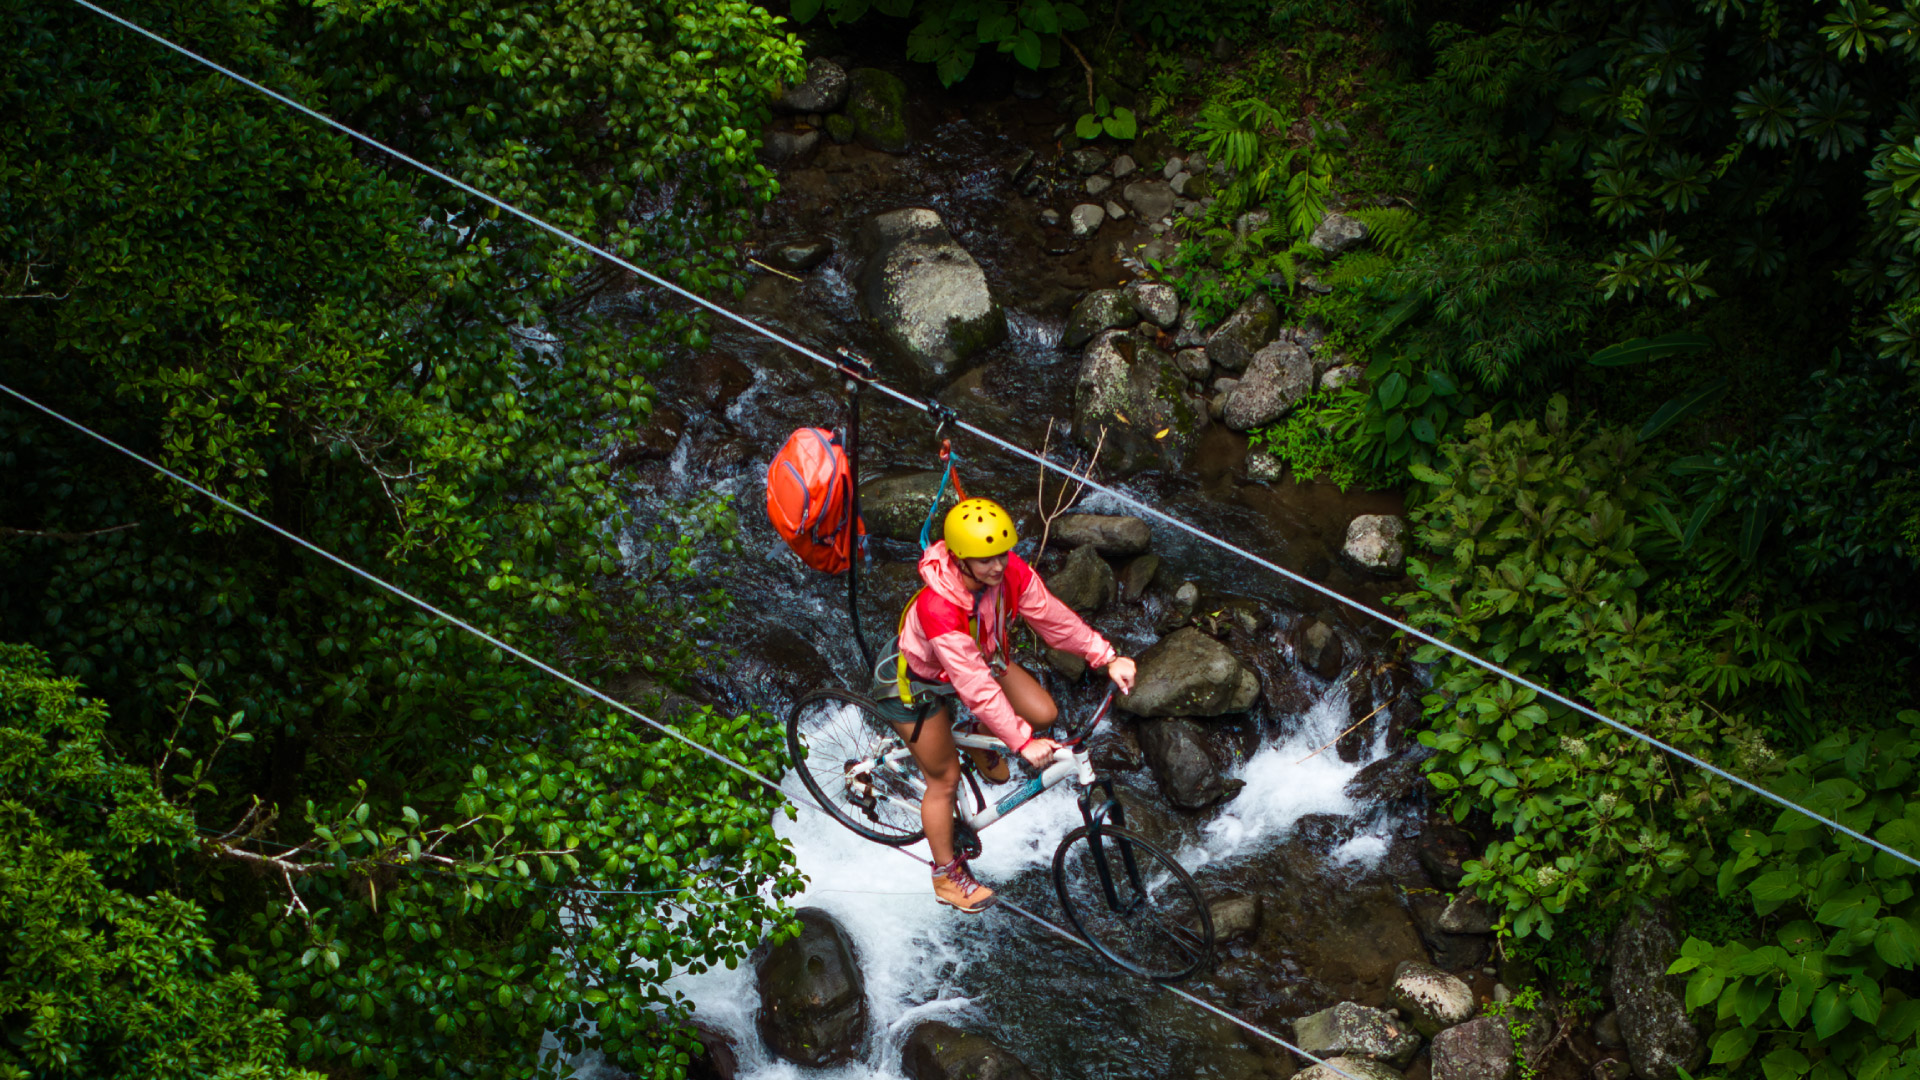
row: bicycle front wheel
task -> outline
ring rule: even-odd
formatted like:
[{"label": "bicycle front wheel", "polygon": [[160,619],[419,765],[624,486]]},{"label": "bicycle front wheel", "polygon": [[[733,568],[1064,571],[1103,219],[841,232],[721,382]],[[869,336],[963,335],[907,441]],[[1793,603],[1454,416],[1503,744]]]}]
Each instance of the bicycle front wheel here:
[{"label": "bicycle front wheel", "polygon": [[1098,845],[1086,825],[1069,832],[1056,851],[1051,872],[1064,911],[1075,929],[1101,956],[1131,972],[1160,982],[1180,981],[1199,971],[1212,957],[1214,932],[1208,907],[1190,875],[1168,855],[1138,835],[1117,827],[1101,827]]},{"label": "bicycle front wheel", "polygon": [[846,827],[865,838],[892,846],[905,846],[924,838],[919,807],[925,783],[903,740],[880,716],[872,700],[840,689],[824,688],[802,698],[791,710],[786,727],[790,758],[805,787],[823,809]]}]

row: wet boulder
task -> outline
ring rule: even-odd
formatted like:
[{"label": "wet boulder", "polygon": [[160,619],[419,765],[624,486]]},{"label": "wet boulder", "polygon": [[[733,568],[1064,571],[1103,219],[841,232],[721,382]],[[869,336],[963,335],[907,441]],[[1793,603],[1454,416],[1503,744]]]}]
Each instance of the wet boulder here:
[{"label": "wet boulder", "polygon": [[1047,665],[1068,682],[1078,682],[1085,674],[1088,668],[1086,660],[1079,655],[1055,648],[1046,648],[1043,654]]},{"label": "wet boulder", "polygon": [[761,256],[762,260],[775,268],[796,274],[804,273],[818,266],[833,254],[835,246],[832,240],[820,237],[811,237],[777,243],[766,249]]},{"label": "wet boulder", "polygon": [[693,1056],[687,1067],[687,1080],[735,1080],[738,1073],[738,1054],[732,1038],[721,1030],[696,1019],[691,1025],[691,1033],[700,1046],[700,1052]]},{"label": "wet boulder", "polygon": [[824,57],[818,57],[810,62],[805,76],[800,83],[787,87],[776,102],[776,109],[784,112],[801,114],[836,112],[847,102],[850,84],[847,72],[839,65]]},{"label": "wet boulder", "polygon": [[1060,601],[1068,607],[1083,614],[1097,611],[1113,601],[1117,595],[1116,577],[1110,566],[1091,544],[1077,548],[1068,555],[1062,568],[1048,579],[1047,586]]},{"label": "wet boulder", "polygon": [[1329,257],[1337,256],[1349,250],[1365,240],[1368,234],[1367,226],[1356,218],[1336,212],[1329,212],[1309,237],[1309,243]]},{"label": "wet boulder", "polygon": [[1209,904],[1209,913],[1217,942],[1225,942],[1249,936],[1258,930],[1261,920],[1263,906],[1259,894],[1233,894],[1214,898]]},{"label": "wet boulder", "polygon": [[867,257],[861,281],[861,295],[867,309],[894,348],[935,375],[950,374],[971,356],[1006,339],[1007,323],[1003,309],[989,291],[984,272],[971,255],[952,238],[937,212],[919,207],[876,215],[863,226],[859,240]]},{"label": "wet boulder", "polygon": [[1207,336],[1205,344],[1210,361],[1227,371],[1238,372],[1246,370],[1257,352],[1276,339],[1280,318],[1275,305],[1264,293],[1256,293]]},{"label": "wet boulder", "polygon": [[916,1026],[905,1042],[902,1053],[902,1071],[909,1080],[1039,1080],[1038,1076],[1014,1055],[983,1036],[961,1030],[939,1021],[926,1021]]},{"label": "wet boulder", "polygon": [[1493,913],[1487,904],[1469,890],[1459,894],[1450,902],[1439,918],[1438,928],[1445,932],[1459,934],[1487,934],[1493,932],[1495,919]]},{"label": "wet boulder", "polygon": [[865,1040],[869,1019],[863,978],[850,937],[836,919],[821,909],[806,907],[796,913],[803,929],[800,935],[756,957],[756,976],[761,1002],[756,1019],[761,1036],[775,1056],[814,1068],[852,1060]]},{"label": "wet boulder", "polygon": [[1138,671],[1134,691],[1117,699],[1120,707],[1136,715],[1147,717],[1208,717],[1243,712],[1252,707],[1260,691],[1260,679],[1220,642],[1194,627],[1184,627],[1155,643],[1137,657]]},{"label": "wet boulder", "polygon": [[1148,282],[1135,282],[1126,286],[1125,293],[1142,318],[1162,328],[1171,328],[1177,323],[1180,312],[1180,303],[1177,291],[1170,285]]},{"label": "wet boulder", "polygon": [[903,153],[911,144],[907,121],[907,91],[904,82],[890,73],[875,68],[860,68],[850,73],[845,113],[853,122],[855,139],[869,148],[889,153]]},{"label": "wet boulder", "polygon": [[1071,234],[1077,238],[1085,238],[1094,235],[1104,223],[1107,215],[1103,206],[1091,202],[1075,206],[1069,213],[1068,217]]},{"label": "wet boulder", "polygon": [[1224,764],[1207,744],[1203,730],[1194,722],[1182,719],[1144,721],[1138,728],[1138,741],[1143,755],[1163,793],[1172,805],[1182,810],[1199,810],[1230,799],[1244,787],[1244,781],[1223,776]]},{"label": "wet boulder", "polygon": [[1403,961],[1396,967],[1391,992],[1391,1000],[1417,1031],[1430,1037],[1443,1030],[1471,1019],[1477,1007],[1474,994],[1466,982],[1432,965],[1413,961]]},{"label": "wet boulder", "polygon": [[1344,663],[1344,646],[1336,632],[1329,626],[1317,619],[1307,617],[1294,627],[1293,636],[1296,657],[1300,666],[1325,679],[1332,679],[1338,675]]},{"label": "wet boulder", "polygon": [[1422,765],[1432,754],[1423,747],[1415,747],[1416,752],[1385,757],[1366,766],[1344,786],[1346,796],[1364,804],[1396,805],[1408,803],[1421,797],[1431,790]]},{"label": "wet boulder", "polygon": [[1128,475],[1152,467],[1176,468],[1192,455],[1208,422],[1204,401],[1188,393],[1188,382],[1170,355],[1156,347],[1151,335],[1108,330],[1095,338],[1085,351],[1075,386],[1075,419],[1073,437],[1084,449],[1102,448],[1100,464],[1115,474]]},{"label": "wet boulder", "polygon": [[1697,1071],[1706,1054],[1702,1034],[1690,1023],[1684,1001],[1685,977],[1666,973],[1678,953],[1679,936],[1666,910],[1642,903],[1637,905],[1616,930],[1611,945],[1611,988],[1618,1016],[1618,1025],[1635,1076],[1643,1080],[1675,1080],[1681,1068]]},{"label": "wet boulder", "polygon": [[[1276,341],[1263,347],[1255,354],[1237,385],[1227,396],[1222,419],[1226,426],[1235,431],[1248,431],[1271,423],[1287,414],[1312,392],[1314,379],[1312,360],[1308,349],[1289,341]],[[1210,345],[1209,356],[1214,356]]]},{"label": "wet boulder", "polygon": [[1117,289],[1102,289],[1091,292],[1073,307],[1059,343],[1063,349],[1076,349],[1082,347],[1101,331],[1133,326],[1140,319],[1135,306],[1125,293]]},{"label": "wet boulder", "polygon": [[1049,538],[1068,548],[1091,545],[1102,555],[1112,557],[1143,555],[1151,545],[1151,528],[1144,519],[1124,515],[1068,514],[1054,520]]},{"label": "wet boulder", "polygon": [[820,132],[816,130],[801,132],[782,130],[772,130],[764,135],[756,157],[764,164],[775,167],[801,161],[813,153],[820,141]]},{"label": "wet boulder", "polygon": [[1117,575],[1120,599],[1130,602],[1140,599],[1158,574],[1162,564],[1161,557],[1153,554],[1145,554],[1128,561]]},{"label": "wet boulder", "polygon": [[[869,480],[860,486],[861,515],[871,535],[916,543],[941,484],[941,473],[935,470]],[[940,497],[940,507],[933,513],[934,535],[939,536],[945,512],[958,503],[958,495],[954,485],[948,484]]]},{"label": "wet boulder", "polygon": [[1316,1064],[1295,1074],[1294,1080],[1405,1080],[1404,1074],[1388,1065],[1375,1060],[1361,1057],[1337,1056],[1324,1059],[1325,1064]]},{"label": "wet boulder", "polygon": [[1332,367],[1321,376],[1320,385],[1322,389],[1335,390],[1360,384],[1364,378],[1364,368],[1356,363]]},{"label": "wet boulder", "polygon": [[1294,1021],[1295,1040],[1302,1049],[1318,1057],[1337,1055],[1364,1057],[1405,1067],[1419,1050],[1422,1040],[1416,1032],[1382,1010],[1369,1008],[1350,1001],[1343,1001],[1329,1008]]},{"label": "wet boulder", "polygon": [[1430,819],[1419,835],[1415,850],[1416,859],[1436,886],[1445,889],[1456,888],[1464,876],[1464,862],[1481,857],[1482,848],[1470,835],[1448,820],[1436,817]]},{"label": "wet boulder", "polygon": [[1346,558],[1375,575],[1388,578],[1398,578],[1404,573],[1406,525],[1405,519],[1391,515],[1359,515],[1350,522],[1342,553]]},{"label": "wet boulder", "polygon": [[[1460,971],[1483,965],[1490,953],[1492,938],[1486,935],[1454,934],[1439,929],[1439,920],[1447,905],[1446,899],[1437,893],[1423,890],[1410,890],[1407,895],[1407,903],[1423,940],[1427,946],[1433,966],[1444,971]],[[1348,788],[1349,796],[1354,797],[1351,783]]]},{"label": "wet boulder", "polygon": [[1505,1020],[1497,1017],[1484,1017],[1439,1032],[1433,1039],[1430,1056],[1433,1080],[1511,1080],[1515,1070],[1514,1046]]}]

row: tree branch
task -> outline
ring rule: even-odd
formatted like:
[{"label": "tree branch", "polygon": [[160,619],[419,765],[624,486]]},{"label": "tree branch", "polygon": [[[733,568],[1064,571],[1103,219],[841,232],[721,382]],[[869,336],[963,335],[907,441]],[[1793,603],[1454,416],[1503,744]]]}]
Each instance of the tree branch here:
[{"label": "tree branch", "polygon": [[1093,67],[1078,47],[1072,43],[1065,33],[1060,33],[1060,39],[1079,61],[1085,70],[1088,96],[1089,109],[1093,110],[1096,106],[1095,75]]},{"label": "tree branch", "polygon": [[[140,521],[111,527],[84,532],[49,531],[24,529],[0,525],[0,536],[16,536],[51,539],[69,543],[139,527]],[[0,297],[0,299],[11,299],[15,297]]]}]

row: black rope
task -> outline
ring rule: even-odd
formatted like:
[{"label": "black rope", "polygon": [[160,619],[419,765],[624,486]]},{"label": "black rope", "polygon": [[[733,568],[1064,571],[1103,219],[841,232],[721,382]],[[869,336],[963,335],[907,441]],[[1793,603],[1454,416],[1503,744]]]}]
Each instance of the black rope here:
[{"label": "black rope", "polygon": [[851,493],[847,526],[850,543],[848,581],[848,608],[854,635],[864,662],[863,670],[870,677],[875,668],[875,656],[863,632],[858,604],[858,569],[864,550],[859,494],[861,478],[859,468],[860,379],[849,374],[847,385],[849,392],[849,408],[847,439]]}]

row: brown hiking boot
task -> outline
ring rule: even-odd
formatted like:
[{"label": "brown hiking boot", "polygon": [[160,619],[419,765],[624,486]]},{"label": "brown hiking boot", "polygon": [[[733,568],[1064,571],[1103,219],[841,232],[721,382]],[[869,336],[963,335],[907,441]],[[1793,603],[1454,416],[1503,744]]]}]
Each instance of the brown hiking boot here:
[{"label": "brown hiking boot", "polygon": [[964,859],[956,856],[952,862],[934,868],[932,881],[937,901],[969,914],[976,914],[993,905],[996,898],[993,890],[977,882],[972,876]]}]

